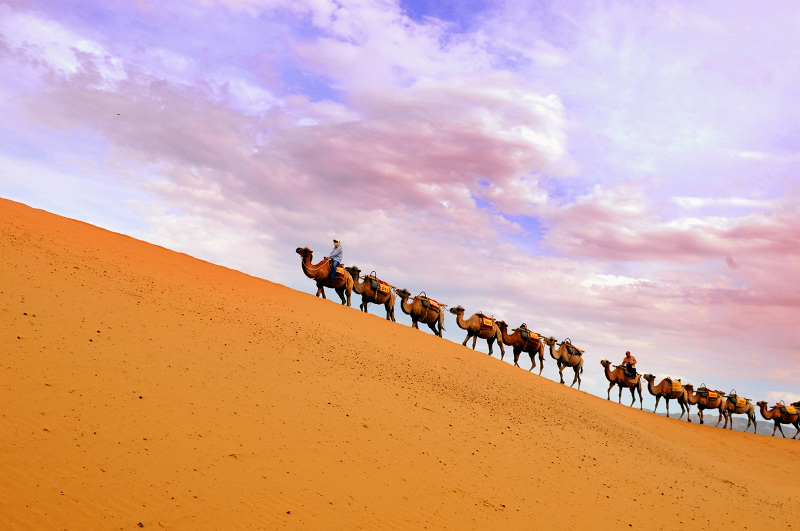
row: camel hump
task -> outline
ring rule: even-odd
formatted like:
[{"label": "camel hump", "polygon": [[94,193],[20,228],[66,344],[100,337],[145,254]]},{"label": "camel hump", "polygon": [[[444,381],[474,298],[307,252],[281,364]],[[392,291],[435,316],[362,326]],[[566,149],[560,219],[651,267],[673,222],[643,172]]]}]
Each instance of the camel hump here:
[{"label": "camel hump", "polygon": [[428,297],[426,293],[423,290],[418,296],[424,308],[430,309],[435,311],[439,311],[442,304]]},{"label": "camel hump", "polygon": [[482,329],[488,329],[493,328],[495,319],[491,316],[488,316],[482,312],[478,312]]},{"label": "camel hump", "polygon": [[529,330],[523,325],[518,330],[522,339],[527,341],[533,339],[537,339],[541,336],[535,332]]},{"label": "camel hump", "polygon": [[571,355],[579,355],[579,356],[583,354],[584,350],[578,348],[573,345],[570,338],[567,338],[562,341],[562,345],[566,346],[567,352]]},{"label": "camel hump", "polygon": [[378,291],[382,293],[390,293],[391,289],[391,285],[379,279],[375,271],[372,271],[370,274],[365,276],[365,279],[370,282],[370,286],[373,291]]}]

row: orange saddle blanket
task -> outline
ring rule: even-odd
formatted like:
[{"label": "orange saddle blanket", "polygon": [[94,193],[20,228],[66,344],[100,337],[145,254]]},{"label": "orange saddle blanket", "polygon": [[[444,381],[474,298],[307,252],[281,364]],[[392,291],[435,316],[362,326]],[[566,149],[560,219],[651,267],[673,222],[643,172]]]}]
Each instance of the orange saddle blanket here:
[{"label": "orange saddle blanket", "polygon": [[736,407],[743,407],[747,405],[747,399],[740,396],[733,395],[732,397],[728,397],[728,401],[729,400],[735,404],[736,404]]},{"label": "orange saddle blanket", "polygon": [[494,324],[494,318],[485,316],[484,314],[480,313],[479,316],[480,316],[481,324],[481,329],[489,329],[493,328]]},{"label": "orange saddle blanket", "polygon": [[678,380],[672,380],[672,390],[675,391],[680,391],[682,388],[681,382]]},{"label": "orange saddle blanket", "polygon": [[387,293],[387,294],[391,292],[391,286],[387,283],[378,279],[377,277],[371,275],[364,278],[370,280],[371,288],[381,293]]},{"label": "orange saddle blanket", "polygon": [[436,311],[440,311],[440,303],[432,299],[425,297],[420,297],[423,307]]},{"label": "orange saddle blanket", "polygon": [[790,406],[785,406],[781,408],[783,413],[786,414],[790,414],[792,415],[797,414],[797,410],[794,406],[788,405]]},{"label": "orange saddle blanket", "polygon": [[580,349],[572,344],[570,339],[566,338],[562,343],[562,344],[566,345],[567,351],[570,355],[582,355],[584,351],[584,350]]}]

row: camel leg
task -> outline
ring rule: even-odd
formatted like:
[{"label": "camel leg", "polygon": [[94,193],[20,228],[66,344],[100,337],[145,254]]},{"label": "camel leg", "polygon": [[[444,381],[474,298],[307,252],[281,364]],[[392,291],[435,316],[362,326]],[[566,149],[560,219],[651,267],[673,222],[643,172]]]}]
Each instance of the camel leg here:
[{"label": "camel leg", "polygon": [[670,399],[665,397],[666,408],[667,414],[667,418],[670,418],[669,409],[669,407]]},{"label": "camel leg", "polygon": [[630,406],[632,408],[635,403],[635,388],[631,388],[630,390],[632,398],[632,402]]},{"label": "camel leg", "polygon": [[[529,368],[529,372],[533,371],[536,365],[535,357],[535,353],[529,353],[530,358],[532,365],[530,369]],[[521,353],[521,349],[518,350],[518,348],[514,346],[514,353],[515,365],[517,365],[517,361]]]},{"label": "camel leg", "polygon": [[792,438],[793,439],[795,439],[800,432],[800,425],[795,424],[794,426],[795,426],[797,430],[795,434]]},{"label": "camel leg", "polygon": [[559,371],[560,382],[561,384],[565,384],[563,377],[563,370],[565,366],[561,362],[557,362],[557,364]]},{"label": "camel leg", "polygon": [[414,319],[412,319],[412,328],[419,330],[418,323],[418,321]]},{"label": "camel leg", "polygon": [[340,288],[335,288],[335,291],[339,296],[341,300],[342,305],[348,305],[349,307],[349,304],[345,297],[345,290],[344,286]]},{"label": "camel leg", "polygon": [[576,366],[575,371],[575,375],[572,383],[570,387],[573,387],[577,380],[578,385],[578,389],[580,389],[581,380],[580,379],[579,372],[580,372],[578,368]]},{"label": "camel leg", "polygon": [[703,409],[702,410],[699,406],[698,409],[698,415],[700,424],[704,424]]},{"label": "camel leg", "polygon": [[543,369],[544,357],[545,356],[543,356],[540,351],[539,362],[540,360],[539,371],[539,375],[540,377]]},{"label": "camel leg", "polygon": [[[655,398],[655,404],[653,412],[655,413],[657,412],[657,408],[661,397],[658,395],[656,395]],[[632,389],[632,394],[633,392],[633,387]]]},{"label": "camel leg", "polygon": [[467,343],[471,335],[469,332],[468,332],[466,337],[462,344],[462,345],[466,347],[467,345]]},{"label": "camel leg", "polygon": [[[720,410],[720,413],[718,421],[715,427],[719,427],[718,426],[723,417],[724,415],[725,417],[727,412],[724,410]],[[732,419],[731,421],[731,429],[732,427]],[[727,418],[726,420],[726,425],[727,423]]]},{"label": "camel leg", "polygon": [[611,383],[608,389],[607,395],[607,399],[610,400],[610,390],[614,387],[614,383]]},{"label": "camel leg", "polygon": [[[494,338],[489,338],[487,339],[488,349],[489,353],[488,351],[489,356],[491,356],[493,352],[493,346]],[[504,353],[501,352],[501,360]]]},{"label": "camel leg", "polygon": [[[642,395],[641,382],[639,382],[639,384],[637,387],[638,392],[639,396],[640,404],[640,410],[643,410],[643,404]],[[633,390],[632,393],[633,395]]]}]

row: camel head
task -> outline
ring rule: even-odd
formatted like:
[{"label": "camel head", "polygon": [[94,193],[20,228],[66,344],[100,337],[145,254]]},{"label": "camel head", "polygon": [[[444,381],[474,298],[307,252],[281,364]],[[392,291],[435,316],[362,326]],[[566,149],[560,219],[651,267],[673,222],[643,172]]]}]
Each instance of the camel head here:
[{"label": "camel head", "polygon": [[507,324],[505,321],[501,320],[496,320],[495,323],[500,330],[505,334],[507,329]]},{"label": "camel head", "polygon": [[551,337],[542,337],[541,340],[549,346],[554,346],[557,342],[557,341],[554,337],[550,336]]},{"label": "camel head", "polygon": [[608,368],[610,365],[610,361],[606,360],[601,360],[600,363],[603,367]]},{"label": "camel head", "polygon": [[694,389],[693,384],[685,384],[683,387],[689,392],[693,392]]},{"label": "camel head", "polygon": [[460,306],[459,306],[454,307],[449,309],[450,313],[454,314],[455,315],[463,314],[465,312],[464,308]]},{"label": "camel head", "polygon": [[403,300],[408,299],[411,295],[409,291],[405,289],[401,288],[397,288],[395,291],[396,295],[402,299]]},{"label": "camel head", "polygon": [[361,270],[356,266],[354,265],[355,266],[346,267],[345,270],[351,275],[354,280],[356,280],[359,278]]},{"label": "camel head", "polygon": [[766,408],[767,406],[767,402],[765,401],[758,401],[757,404],[760,407]]},{"label": "camel head", "polygon": [[304,260],[307,256],[311,260],[313,253],[314,252],[307,247],[303,248],[298,248],[296,249],[296,253],[299,254]]},{"label": "camel head", "polygon": [[652,383],[654,381],[655,377],[653,374],[644,374],[643,377],[646,380]]}]

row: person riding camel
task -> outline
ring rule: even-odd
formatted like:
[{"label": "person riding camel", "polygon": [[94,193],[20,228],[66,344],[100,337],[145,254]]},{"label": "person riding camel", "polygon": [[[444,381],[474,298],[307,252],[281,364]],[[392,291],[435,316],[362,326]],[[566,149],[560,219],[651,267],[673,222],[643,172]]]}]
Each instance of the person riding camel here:
[{"label": "person riding camel", "polygon": [[338,265],[343,262],[343,252],[342,248],[338,239],[333,239],[334,247],[333,249],[326,258],[330,260],[331,266],[331,272],[329,278],[331,280],[335,279]]},{"label": "person riding camel", "polygon": [[630,351],[626,351],[625,356],[621,364],[621,366],[625,373],[628,378],[635,378],[637,374],[636,365],[637,361],[635,357],[631,355]]}]

